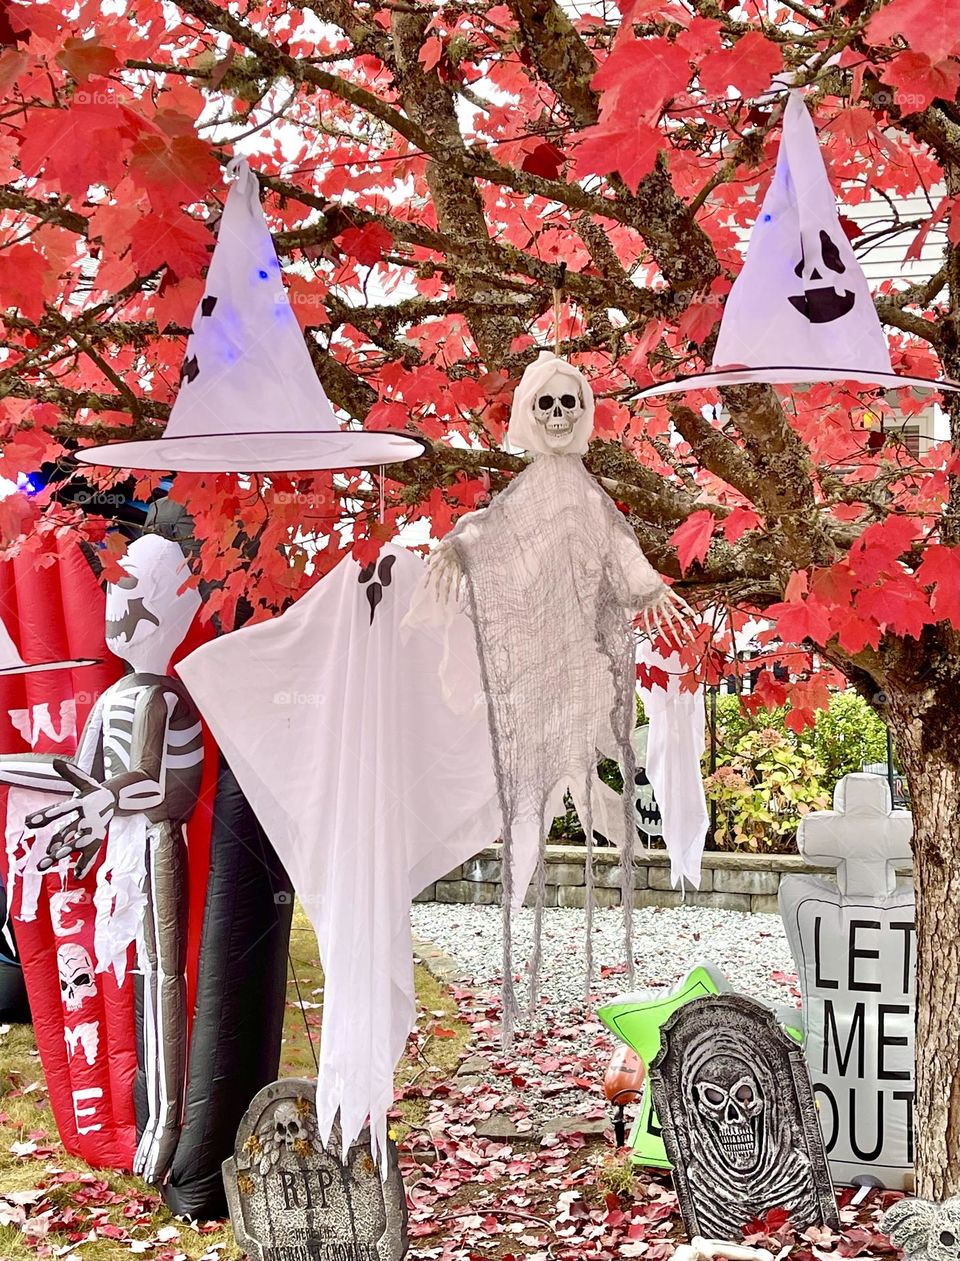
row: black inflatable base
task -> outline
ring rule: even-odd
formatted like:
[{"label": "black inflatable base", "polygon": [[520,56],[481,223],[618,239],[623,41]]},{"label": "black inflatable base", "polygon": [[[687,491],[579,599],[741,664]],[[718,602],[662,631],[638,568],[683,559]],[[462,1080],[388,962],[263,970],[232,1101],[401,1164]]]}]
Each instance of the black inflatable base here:
[{"label": "black inflatable base", "polygon": [[220,1164],[232,1154],[238,1125],[254,1094],[277,1077],[286,997],[287,965],[293,901],[289,878],[225,762],[220,763],[211,840],[211,861],[203,923],[195,1014],[189,1051],[184,1127],[170,1173],[160,1192],[173,1213],[197,1220],[223,1217],[227,1212]]}]

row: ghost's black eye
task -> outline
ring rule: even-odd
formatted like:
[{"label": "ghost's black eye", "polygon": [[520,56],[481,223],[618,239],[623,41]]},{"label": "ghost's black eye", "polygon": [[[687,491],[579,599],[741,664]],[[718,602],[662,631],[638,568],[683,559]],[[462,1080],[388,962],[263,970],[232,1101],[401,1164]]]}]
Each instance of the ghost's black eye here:
[{"label": "ghost's black eye", "polygon": [[537,406],[543,409],[549,408],[553,406],[554,400],[552,396],[546,394],[539,397],[537,401]]},{"label": "ghost's black eye", "polygon": [[845,266],[836,245],[825,231],[821,230],[819,234],[823,261],[828,268],[837,273],[845,273]]},{"label": "ghost's black eye", "polygon": [[114,583],[116,587],[127,590],[136,588],[139,579],[132,575],[127,575],[120,578]]},{"label": "ghost's black eye", "polygon": [[560,397],[561,405],[565,408],[573,408],[577,403],[576,397],[571,394],[565,394]]},{"label": "ghost's black eye", "polygon": [[956,1239],[953,1233],[945,1230],[940,1233],[939,1237],[939,1241],[943,1246],[951,1247],[956,1243]]}]

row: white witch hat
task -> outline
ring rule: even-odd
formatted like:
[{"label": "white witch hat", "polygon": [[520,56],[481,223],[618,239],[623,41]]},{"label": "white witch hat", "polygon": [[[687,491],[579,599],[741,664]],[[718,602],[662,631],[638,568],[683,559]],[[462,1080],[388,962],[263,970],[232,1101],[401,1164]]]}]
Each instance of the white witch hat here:
[{"label": "white witch hat", "polygon": [[0,620],[0,676],[20,675],[43,671],[51,671],[76,668],[99,664],[99,659],[86,658],[35,663],[29,664],[23,661],[18,650],[2,620]]},{"label": "white witch hat", "polygon": [[244,158],[233,158],[226,170],[235,179],[227,195],[203,297],[197,309],[180,376],[180,388],[162,438],[119,442],[76,452],[81,462],[113,467],[165,471],[212,472],[302,471],[383,465],[422,455],[427,445],[413,434],[341,429],[314,369],[305,340],[283,287],[280,267],[260,204],[257,179]]},{"label": "white witch hat", "polygon": [[725,304],[711,370],[647,387],[639,392],[639,398],[744,383],[793,384],[848,381],[894,389],[906,386],[958,390],[958,383],[894,374],[886,340],[865,275],[842,228],[814,127],[799,90],[789,92],[774,177],[752,232],[745,262]]}]

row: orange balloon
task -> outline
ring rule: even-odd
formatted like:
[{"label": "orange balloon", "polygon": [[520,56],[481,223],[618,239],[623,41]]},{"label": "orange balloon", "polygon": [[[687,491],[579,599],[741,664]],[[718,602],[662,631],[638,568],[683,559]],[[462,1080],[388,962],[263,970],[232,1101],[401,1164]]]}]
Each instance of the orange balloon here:
[{"label": "orange balloon", "polygon": [[631,1048],[625,1045],[619,1045],[615,1050],[606,1070],[603,1084],[604,1094],[609,1101],[617,1105],[627,1105],[639,1102],[645,1078],[645,1068],[637,1053]]}]

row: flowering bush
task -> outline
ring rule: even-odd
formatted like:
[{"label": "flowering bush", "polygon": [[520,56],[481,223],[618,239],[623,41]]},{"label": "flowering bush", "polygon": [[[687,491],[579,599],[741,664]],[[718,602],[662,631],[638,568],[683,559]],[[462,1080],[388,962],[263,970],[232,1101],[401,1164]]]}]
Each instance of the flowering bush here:
[{"label": "flowering bush", "polygon": [[831,800],[823,785],[822,768],[808,749],[798,745],[784,732],[768,727],[743,734],[723,762],[704,782],[708,801],[716,806],[716,824],[713,840],[718,848],[739,847],[753,851],[766,850],[783,851],[792,847],[799,818],[811,810],[827,808]]}]

